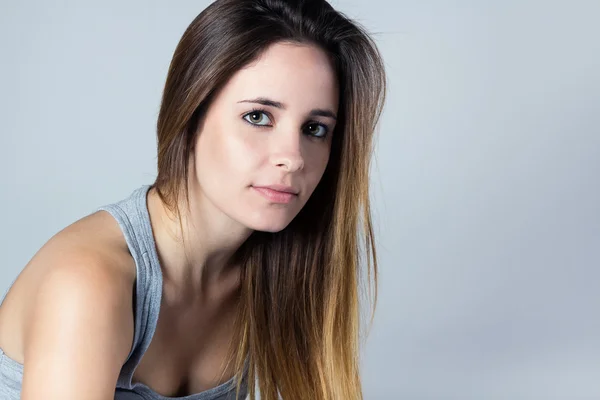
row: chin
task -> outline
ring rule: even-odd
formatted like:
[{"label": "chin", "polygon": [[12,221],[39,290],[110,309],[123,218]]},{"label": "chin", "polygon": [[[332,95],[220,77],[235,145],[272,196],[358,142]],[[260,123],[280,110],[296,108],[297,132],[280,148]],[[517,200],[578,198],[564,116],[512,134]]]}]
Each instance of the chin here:
[{"label": "chin", "polygon": [[273,219],[269,221],[265,221],[264,219],[260,221],[255,221],[246,225],[253,230],[258,231],[274,233],[281,231],[287,227],[291,221],[286,219],[287,220],[279,220]]},{"label": "chin", "polygon": [[257,231],[274,233],[282,231],[289,224],[284,224],[286,225],[278,225],[260,226],[251,228]]}]

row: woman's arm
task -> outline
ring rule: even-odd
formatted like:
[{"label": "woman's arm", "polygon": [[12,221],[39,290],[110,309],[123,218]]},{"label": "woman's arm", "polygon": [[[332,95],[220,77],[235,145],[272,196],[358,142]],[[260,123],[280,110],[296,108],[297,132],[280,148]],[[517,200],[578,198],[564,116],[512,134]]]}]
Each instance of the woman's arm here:
[{"label": "woman's arm", "polygon": [[35,296],[33,308],[29,318],[25,323],[24,342],[24,372],[21,396],[22,400],[67,400],[74,399],[106,400],[113,399],[119,372],[131,349],[134,325],[132,307],[133,280],[131,274],[86,251],[81,250],[63,258],[59,265],[52,266]]}]

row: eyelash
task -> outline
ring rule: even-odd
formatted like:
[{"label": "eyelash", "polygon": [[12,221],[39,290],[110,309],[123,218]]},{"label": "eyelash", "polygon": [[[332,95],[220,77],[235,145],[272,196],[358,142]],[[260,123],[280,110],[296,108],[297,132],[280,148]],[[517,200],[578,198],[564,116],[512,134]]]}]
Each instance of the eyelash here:
[{"label": "eyelash", "polygon": [[[259,125],[248,121],[246,117],[254,113],[260,113],[265,115],[272,120],[272,116],[265,109],[257,108],[253,108],[252,110],[244,114],[242,117],[243,121],[256,128],[262,128],[271,127],[271,125]],[[321,136],[309,135],[317,139],[322,139],[322,140],[326,139],[329,134],[329,130],[328,126],[322,123],[315,121],[309,121],[305,126],[314,124],[322,127],[326,132]]]}]

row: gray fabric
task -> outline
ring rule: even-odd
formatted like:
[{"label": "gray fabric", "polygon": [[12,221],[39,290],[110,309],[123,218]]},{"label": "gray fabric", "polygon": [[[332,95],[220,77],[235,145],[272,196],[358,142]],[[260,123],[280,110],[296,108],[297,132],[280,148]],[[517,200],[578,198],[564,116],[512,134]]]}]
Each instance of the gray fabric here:
[{"label": "gray fabric", "polygon": [[[135,320],[134,340],[132,350],[122,368],[116,385],[115,400],[163,400],[174,399],[197,400],[235,400],[235,382],[234,378],[216,387],[199,393],[177,398],[161,396],[142,383],[132,382],[133,373],[150,343],[155,330],[160,308],[162,292],[162,273],[158,259],[147,206],[147,195],[150,185],[145,185],[135,190],[129,197],[115,203],[98,208],[96,211],[103,210],[108,212],[116,219],[120,226],[135,262],[137,271],[134,308]],[[10,358],[0,348],[0,400],[19,400],[24,366]],[[245,378],[242,382],[240,398],[245,398],[247,394],[247,383]]]}]

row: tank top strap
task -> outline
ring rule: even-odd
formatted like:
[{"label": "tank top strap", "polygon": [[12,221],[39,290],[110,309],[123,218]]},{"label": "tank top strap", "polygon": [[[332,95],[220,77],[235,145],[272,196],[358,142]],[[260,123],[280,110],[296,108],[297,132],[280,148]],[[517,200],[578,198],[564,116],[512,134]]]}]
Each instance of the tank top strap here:
[{"label": "tank top strap", "polygon": [[115,203],[99,207],[96,211],[104,210],[110,213],[117,221],[121,229],[136,265],[136,275],[134,293],[134,338],[132,348],[118,378],[117,386],[123,388],[131,388],[134,371],[148,347],[155,331],[159,313],[162,294],[162,274],[154,240],[147,204],[147,194],[152,185],[145,185],[135,190],[126,198]]}]

